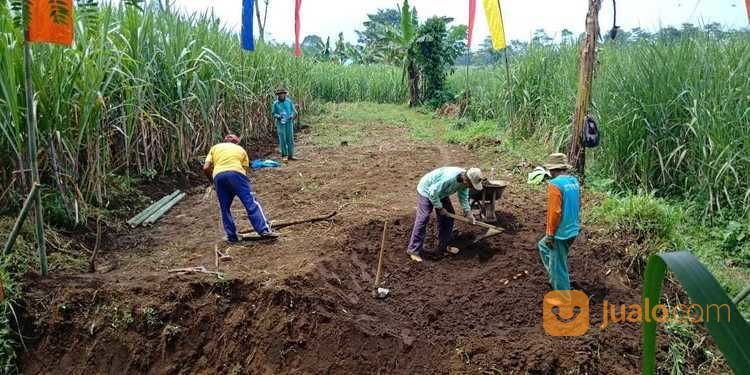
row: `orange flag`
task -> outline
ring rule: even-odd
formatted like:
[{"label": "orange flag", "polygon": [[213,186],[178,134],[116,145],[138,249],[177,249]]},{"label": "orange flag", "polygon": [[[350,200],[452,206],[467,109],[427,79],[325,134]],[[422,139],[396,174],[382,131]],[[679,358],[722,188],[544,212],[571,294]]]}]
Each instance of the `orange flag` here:
[{"label": "orange flag", "polygon": [[71,45],[73,40],[73,4],[72,0],[57,0],[50,2],[50,0],[29,0],[30,4],[30,18],[28,28],[28,41],[42,43],[50,43],[66,45]]}]

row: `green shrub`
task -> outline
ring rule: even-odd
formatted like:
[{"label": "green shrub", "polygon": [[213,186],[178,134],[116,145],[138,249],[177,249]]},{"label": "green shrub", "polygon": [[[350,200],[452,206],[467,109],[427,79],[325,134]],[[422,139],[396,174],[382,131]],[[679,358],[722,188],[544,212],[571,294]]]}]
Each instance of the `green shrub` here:
[{"label": "green shrub", "polygon": [[651,194],[645,195],[638,195],[634,194],[621,197],[608,197],[597,207],[592,211],[592,219],[596,222],[607,225],[611,231],[634,237],[635,241],[628,250],[629,254],[646,261],[646,257],[658,251],[670,250],[683,246],[682,240],[678,234],[678,225],[683,219],[682,211],[672,206],[663,200],[655,197]]}]

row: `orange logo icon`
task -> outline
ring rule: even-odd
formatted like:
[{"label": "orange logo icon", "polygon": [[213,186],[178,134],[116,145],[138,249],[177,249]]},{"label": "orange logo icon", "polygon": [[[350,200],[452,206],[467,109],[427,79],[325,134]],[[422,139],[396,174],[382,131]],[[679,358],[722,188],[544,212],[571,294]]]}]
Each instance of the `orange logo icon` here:
[{"label": "orange logo icon", "polygon": [[551,291],[544,296],[543,305],[543,326],[548,335],[555,336],[582,336],[588,331],[590,315],[589,300],[588,296],[583,292],[575,290]]}]

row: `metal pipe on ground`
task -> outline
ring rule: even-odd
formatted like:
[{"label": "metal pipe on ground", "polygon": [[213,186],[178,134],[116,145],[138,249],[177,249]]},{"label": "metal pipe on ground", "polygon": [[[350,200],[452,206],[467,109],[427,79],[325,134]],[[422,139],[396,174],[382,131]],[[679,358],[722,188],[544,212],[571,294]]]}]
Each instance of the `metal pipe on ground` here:
[{"label": "metal pipe on ground", "polygon": [[183,192],[175,197],[170,201],[166,203],[143,222],[144,225],[150,225],[154,223],[158,220],[168,211],[181,200],[187,195]]},{"label": "metal pipe on ground", "polygon": [[180,190],[176,190],[168,196],[163,197],[158,201],[149,206],[138,214],[126,222],[132,227],[136,227],[140,225],[155,212],[161,207],[165,204],[173,199],[179,194],[180,194]]}]

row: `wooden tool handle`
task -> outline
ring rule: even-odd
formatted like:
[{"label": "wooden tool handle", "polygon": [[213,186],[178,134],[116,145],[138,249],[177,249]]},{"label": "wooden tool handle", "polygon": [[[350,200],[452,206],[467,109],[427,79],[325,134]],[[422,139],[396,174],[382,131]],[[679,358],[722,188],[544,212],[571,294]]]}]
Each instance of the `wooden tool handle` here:
[{"label": "wooden tool handle", "polygon": [[382,270],[383,263],[383,259],[387,235],[388,223],[387,218],[384,223],[381,242],[381,246],[378,261],[374,286],[375,291],[379,287]]},{"label": "wooden tool handle", "polygon": [[482,222],[478,220],[474,223],[466,217],[453,214],[447,212],[447,216],[456,220],[464,222],[473,225],[479,226],[488,229],[496,230],[502,232],[503,228],[498,227]]}]

